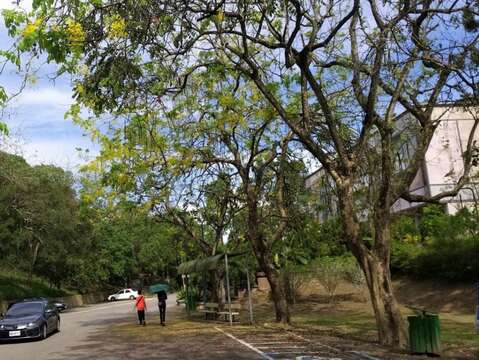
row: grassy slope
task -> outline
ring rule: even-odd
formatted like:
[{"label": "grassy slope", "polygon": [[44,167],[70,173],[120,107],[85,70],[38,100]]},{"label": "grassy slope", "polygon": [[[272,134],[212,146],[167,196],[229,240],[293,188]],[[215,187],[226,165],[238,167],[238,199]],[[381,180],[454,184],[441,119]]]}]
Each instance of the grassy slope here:
[{"label": "grassy slope", "polygon": [[[326,331],[334,332],[338,335],[359,340],[372,341],[376,341],[376,329],[374,317],[370,310],[370,305],[366,303],[362,306],[358,304],[345,302],[332,306],[327,306],[317,308],[313,311],[311,304],[301,304],[297,306],[294,312],[293,320],[297,325],[311,327]],[[441,336],[443,351],[443,355],[450,356],[457,356],[463,351],[463,359],[473,358],[479,354],[479,337],[476,332],[474,326],[474,316],[470,315],[469,316],[455,313],[440,314],[441,324]],[[412,313],[404,307],[403,312],[406,317]]]},{"label": "grassy slope", "polygon": [[[332,335],[360,341],[371,342],[377,341],[377,334],[375,322],[370,303],[364,300],[367,293],[359,294],[355,292],[353,288],[347,286],[339,288],[335,303],[330,303],[322,288],[315,285],[308,285],[308,294],[292,307],[292,321],[295,327],[302,328],[308,331],[314,331],[326,335]],[[461,302],[458,307],[449,308],[448,304],[456,302],[456,293],[460,293],[461,287],[454,288],[437,284],[435,293],[427,292],[428,301],[416,295],[414,289],[405,286],[401,291],[408,292],[410,301],[402,303],[402,311],[405,317],[414,313],[404,305],[413,305],[421,308],[425,307],[439,313],[441,329],[441,338],[444,358],[465,359],[479,359],[479,336],[475,331],[474,307],[463,307]],[[267,304],[267,299],[264,295],[256,299],[255,318],[259,323],[274,323],[274,315],[271,304]],[[406,298],[405,294],[401,294],[400,298]],[[416,303],[416,298],[422,301]],[[442,302],[438,298],[442,298]]]},{"label": "grassy slope", "polygon": [[45,296],[46,297],[56,297],[68,295],[72,295],[68,290],[51,288],[45,280],[35,277],[34,276],[30,282],[26,274],[20,272],[1,269],[0,272],[0,301],[5,301],[22,298],[29,297]]}]

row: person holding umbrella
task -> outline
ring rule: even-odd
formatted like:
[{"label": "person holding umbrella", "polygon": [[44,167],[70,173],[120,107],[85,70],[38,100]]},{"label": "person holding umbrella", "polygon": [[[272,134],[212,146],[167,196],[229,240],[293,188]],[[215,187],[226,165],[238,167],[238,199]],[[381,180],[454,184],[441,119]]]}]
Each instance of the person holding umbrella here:
[{"label": "person holding umbrella", "polygon": [[163,326],[165,326],[166,310],[166,306],[167,294],[165,290],[163,289],[157,293],[159,310],[160,314],[160,319],[162,327]]}]

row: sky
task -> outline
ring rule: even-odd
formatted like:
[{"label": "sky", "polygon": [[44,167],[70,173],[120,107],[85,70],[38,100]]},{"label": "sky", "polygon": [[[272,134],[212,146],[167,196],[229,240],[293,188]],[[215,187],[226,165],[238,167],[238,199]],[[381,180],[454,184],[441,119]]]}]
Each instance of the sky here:
[{"label": "sky", "polygon": [[[98,147],[86,136],[81,128],[68,119],[63,118],[65,113],[73,101],[69,77],[64,76],[53,80],[56,70],[54,65],[42,64],[35,76],[35,81],[28,83],[24,90],[10,103],[2,120],[7,123],[10,133],[10,137],[7,141],[8,145],[2,144],[6,151],[20,153],[31,165],[44,164],[52,164],[76,172],[79,166],[88,160],[83,151],[79,152],[77,149],[89,150],[89,158],[98,152]],[[0,84],[11,94],[17,92],[22,83],[23,77],[11,65],[0,74]],[[0,21],[0,49],[10,48],[13,40],[7,36],[3,18]],[[0,0],[0,9],[12,8],[14,1],[8,0]],[[22,6],[26,7],[30,6],[27,1],[21,1]]]}]

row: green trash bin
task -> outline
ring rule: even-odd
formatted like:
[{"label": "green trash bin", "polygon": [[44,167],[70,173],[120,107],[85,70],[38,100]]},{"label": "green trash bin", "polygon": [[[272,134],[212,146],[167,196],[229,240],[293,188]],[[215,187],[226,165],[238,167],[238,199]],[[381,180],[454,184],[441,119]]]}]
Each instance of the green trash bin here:
[{"label": "green trash bin", "polygon": [[409,339],[410,351],[414,354],[423,354],[439,356],[441,351],[440,334],[440,329],[439,316],[436,314],[430,313],[423,310],[419,311],[415,310],[416,315],[408,316],[409,330]]}]

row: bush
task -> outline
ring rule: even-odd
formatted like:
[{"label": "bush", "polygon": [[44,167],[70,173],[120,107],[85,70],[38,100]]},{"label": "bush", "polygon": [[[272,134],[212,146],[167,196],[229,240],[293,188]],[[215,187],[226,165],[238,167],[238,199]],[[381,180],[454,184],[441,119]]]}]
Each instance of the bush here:
[{"label": "bush", "polygon": [[415,223],[411,217],[403,216],[397,219],[392,229],[393,240],[391,258],[391,270],[395,273],[416,277],[439,278],[458,281],[476,281],[479,276],[479,257],[473,254],[479,254],[479,215],[477,211],[460,210],[456,215],[446,215],[439,206],[428,206],[423,209],[421,218]]},{"label": "bush", "polygon": [[281,270],[281,276],[282,284],[284,288],[287,302],[290,304],[295,304],[297,301],[300,289],[310,280],[311,276],[310,272],[305,270],[304,267],[296,266],[288,266]]},{"label": "bush", "polygon": [[340,282],[344,279],[345,275],[346,263],[342,257],[323,257],[319,259],[317,264],[315,267],[314,271],[317,278],[329,296],[330,302],[334,302],[334,297],[336,293],[337,288]]}]

